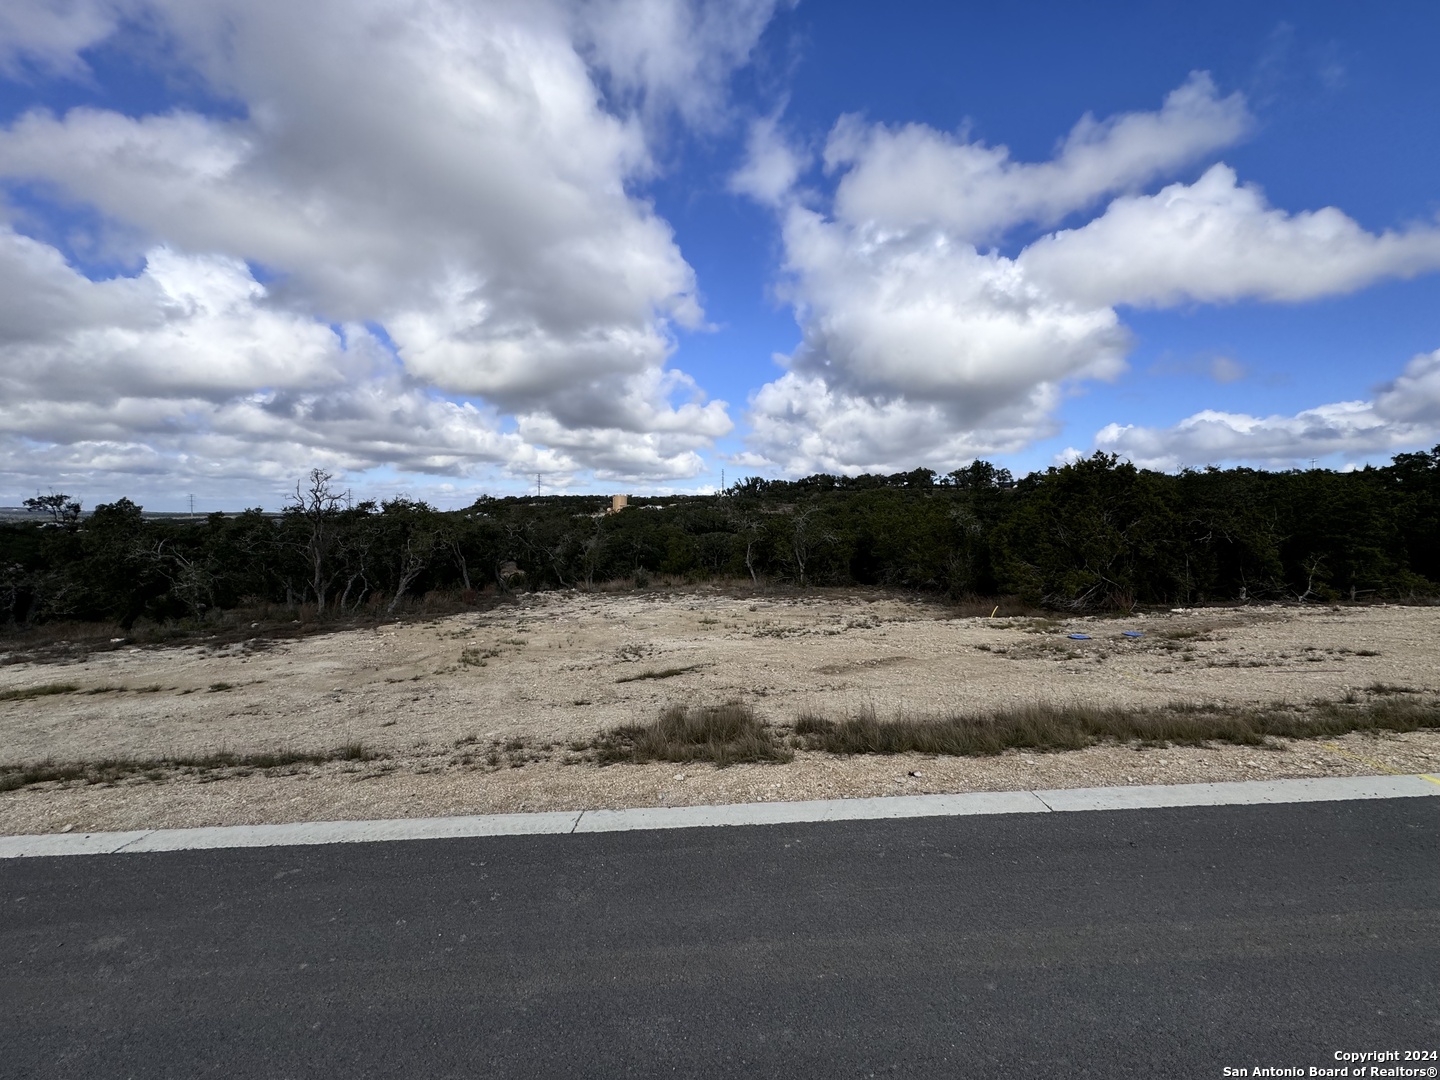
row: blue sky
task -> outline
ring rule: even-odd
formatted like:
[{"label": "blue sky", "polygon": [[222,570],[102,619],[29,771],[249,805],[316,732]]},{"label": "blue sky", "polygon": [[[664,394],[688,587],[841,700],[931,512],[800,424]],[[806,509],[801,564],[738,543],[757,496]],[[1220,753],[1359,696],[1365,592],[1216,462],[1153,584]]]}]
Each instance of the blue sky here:
[{"label": "blue sky", "polygon": [[546,491],[706,491],[725,477],[957,467],[979,455],[1021,473],[1102,448],[1158,469],[1213,464],[1350,467],[1440,442],[1440,96],[1430,54],[1440,23],[1434,4],[1012,4],[981,11],[927,3],[646,0],[349,1],[17,0],[0,16],[0,503],[54,487],[95,503],[127,495],[153,508],[275,506],[310,467],[328,468],[364,495],[412,494],[446,507],[543,483]]}]

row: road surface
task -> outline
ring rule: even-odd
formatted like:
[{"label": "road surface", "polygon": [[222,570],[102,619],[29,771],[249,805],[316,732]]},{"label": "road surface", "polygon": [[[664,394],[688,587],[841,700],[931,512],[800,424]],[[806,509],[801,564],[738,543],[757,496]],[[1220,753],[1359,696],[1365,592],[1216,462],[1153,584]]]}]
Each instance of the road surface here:
[{"label": "road surface", "polygon": [[1225,1068],[1336,1066],[1335,1052],[1440,1048],[1440,799],[1409,799],[870,821],[6,860],[0,872],[0,1076],[41,1077],[838,1077],[1223,1077]]}]

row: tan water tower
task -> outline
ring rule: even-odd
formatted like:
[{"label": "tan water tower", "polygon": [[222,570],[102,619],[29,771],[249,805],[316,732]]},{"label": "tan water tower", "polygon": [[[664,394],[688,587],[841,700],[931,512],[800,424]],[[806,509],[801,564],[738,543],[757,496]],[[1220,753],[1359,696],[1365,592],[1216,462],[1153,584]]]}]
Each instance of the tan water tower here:
[{"label": "tan water tower", "polygon": [[628,495],[622,494],[617,494],[612,496],[612,500],[611,513],[618,512],[626,507],[628,502]]}]

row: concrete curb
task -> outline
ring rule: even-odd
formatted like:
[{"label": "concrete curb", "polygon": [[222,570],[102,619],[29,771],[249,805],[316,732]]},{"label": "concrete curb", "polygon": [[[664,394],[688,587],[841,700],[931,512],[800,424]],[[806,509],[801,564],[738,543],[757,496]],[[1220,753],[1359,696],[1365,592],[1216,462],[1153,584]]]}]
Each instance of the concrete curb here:
[{"label": "concrete curb", "polygon": [[937,795],[614,810],[597,810],[439,818],[326,822],[0,837],[0,859],[389,841],[527,835],[556,835],[641,830],[992,814],[1073,812],[1225,805],[1246,805],[1440,796],[1440,779],[1424,775],[1378,776]]}]

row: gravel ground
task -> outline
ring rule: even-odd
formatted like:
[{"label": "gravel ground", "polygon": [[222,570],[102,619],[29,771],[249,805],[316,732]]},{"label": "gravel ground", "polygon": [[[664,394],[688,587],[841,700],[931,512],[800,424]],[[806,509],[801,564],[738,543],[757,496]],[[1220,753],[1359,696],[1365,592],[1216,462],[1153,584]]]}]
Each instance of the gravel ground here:
[{"label": "gravel ground", "polygon": [[795,598],[702,591],[532,594],[497,610],[277,642],[260,639],[220,648],[125,648],[66,663],[0,665],[0,693],[70,683],[75,691],[0,702],[0,764],[21,764],[293,750],[319,753],[356,740],[382,758],[202,775],[166,770],[112,784],[42,784],[0,794],[0,833],[183,826],[1151,783],[1440,771],[1440,732],[1278,743],[1271,749],[1235,747],[1136,749],[1108,746],[1055,754],[1011,753],[992,758],[842,757],[802,752],[790,763],[733,767],[580,763],[567,748],[617,724],[651,719],[668,704],[741,700],[782,726],[804,709],[837,717],[861,708],[920,714],[1038,702],[1161,705],[1177,701],[1252,704],[1332,700],[1379,685],[1434,695],[1440,685],[1440,608],[1376,606],[1184,610],[1118,619],[956,618],[946,606],[893,596],[816,592]]}]

